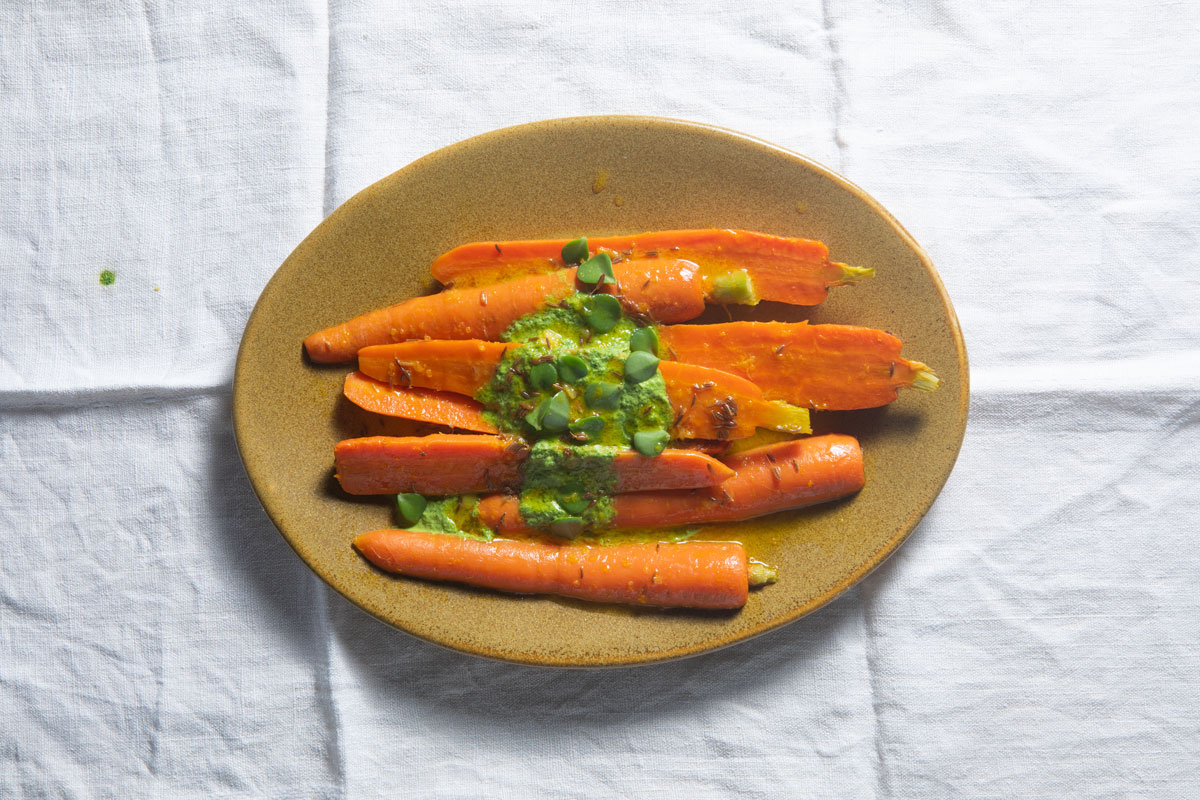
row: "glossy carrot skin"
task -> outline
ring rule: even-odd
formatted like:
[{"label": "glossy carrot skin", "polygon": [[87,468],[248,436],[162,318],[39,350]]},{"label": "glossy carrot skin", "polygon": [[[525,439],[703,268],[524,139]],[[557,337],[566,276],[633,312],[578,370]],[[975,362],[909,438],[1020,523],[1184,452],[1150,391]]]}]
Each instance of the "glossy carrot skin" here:
[{"label": "glossy carrot skin", "polygon": [[[694,491],[657,491],[623,494],[613,497],[615,513],[610,528],[640,528],[671,527],[716,522],[734,522],[845,497],[861,489],[865,481],[861,448],[853,437],[837,434],[828,434],[769,445],[725,458],[724,463],[736,472],[733,477],[710,489]],[[492,495],[481,499],[478,509],[480,520],[499,533],[521,533],[529,530],[520,515],[518,498],[508,495]]]},{"label": "glossy carrot skin", "polygon": [[[418,297],[361,316],[311,335],[303,342],[310,359],[319,363],[335,363],[352,360],[361,348],[418,339],[472,339],[495,340],[516,320],[560,301],[575,291],[575,269],[564,269],[553,273],[526,275],[476,288],[448,289],[437,294]],[[675,259],[656,259],[645,262],[625,262],[613,268],[619,285],[605,290],[617,295],[628,309],[666,324],[691,320],[704,311],[704,283],[694,264]]]},{"label": "glossy carrot skin", "polygon": [[[726,440],[751,437],[758,426],[795,433],[809,433],[808,410],[764,399],[762,391],[752,382],[731,373],[690,364],[663,361],[659,366],[675,415],[674,438]],[[400,398],[406,398],[413,387],[473,395],[491,381],[506,350],[513,345],[472,340],[430,340],[367,347],[359,352],[360,372],[379,382],[374,387],[373,404],[358,404],[382,414],[410,418],[411,402],[396,402],[393,408],[382,401],[390,392]],[[472,430],[486,430],[468,423],[460,426]]]},{"label": "glossy carrot skin", "polygon": [[672,432],[678,438],[727,440],[751,437],[759,426],[795,433],[810,433],[807,409],[785,407],[782,403],[764,400],[762,390],[752,382],[728,372],[687,363],[663,361],[659,365],[669,399],[676,414]]},{"label": "glossy carrot skin", "polygon": [[408,492],[436,495],[447,495],[512,489],[521,483],[521,467],[528,448],[520,440],[501,436],[477,434],[433,434],[419,437],[399,437],[377,436],[340,441],[334,448],[336,476],[345,492],[362,495]]},{"label": "glossy carrot skin", "polygon": [[360,372],[347,374],[344,385],[344,394],[351,402],[367,411],[383,415],[442,425],[455,429],[483,433],[499,433],[498,429],[484,418],[482,405],[469,397],[456,393],[418,388],[397,389],[369,377]]},{"label": "glossy carrot skin", "polygon": [[357,537],[353,545],[374,565],[387,571],[428,579],[452,581],[508,592],[531,594],[552,594],[599,602],[672,607],[731,609],[743,607],[748,595],[748,561],[743,545],[731,542],[640,543],[603,547],[499,539],[487,542],[441,534],[402,530],[377,530]]},{"label": "glossy carrot skin", "polygon": [[[409,492],[437,495],[466,494],[517,490],[521,484],[523,464],[528,456],[528,446],[520,440],[501,436],[435,434],[422,437],[368,437],[341,441],[335,448],[336,474],[344,490],[351,494],[386,494]],[[717,460],[699,451],[668,449],[655,458],[646,458],[633,451],[618,453],[613,460],[617,492],[705,487],[714,485],[733,476],[733,470]]]},{"label": "glossy carrot skin", "polygon": [[854,437],[838,434],[828,434],[769,445],[726,458],[724,463],[735,471],[735,476],[718,487],[693,494],[687,491],[659,492],[621,496],[616,503],[615,528],[674,526],[702,523],[740,521],[779,511],[795,509],[847,496],[860,490],[865,482],[861,447]]},{"label": "glossy carrot skin", "polygon": [[760,387],[764,397],[814,409],[847,410],[883,406],[896,399],[898,389],[912,385],[919,376],[928,376],[936,387],[936,379],[924,364],[900,357],[901,340],[883,331],[848,325],[765,322],[734,322],[721,324],[662,326],[658,330],[662,354],[683,363],[702,364],[739,375]]},{"label": "glossy carrot skin", "polygon": [[365,347],[358,352],[359,372],[388,385],[400,387],[419,387],[472,396],[489,383],[505,353],[518,345],[474,339],[456,340],[423,340]]},{"label": "glossy carrot skin", "polygon": [[[820,241],[727,229],[703,229],[650,232],[632,235],[587,237],[592,252],[604,250],[616,257],[643,258],[652,253],[662,257],[682,258],[696,262],[709,282],[717,274],[734,269],[745,269],[750,276],[760,298],[801,305],[815,305],[825,300],[829,287],[855,281],[842,264],[828,261],[828,248]],[[561,250],[567,239],[497,242],[475,242],[460,246],[438,257],[432,265],[433,276],[444,283],[463,286],[487,283],[518,273],[544,273],[562,268]]]},{"label": "glossy carrot skin", "polygon": [[432,295],[418,297],[362,315],[342,324],[314,333],[305,339],[304,346],[310,358],[317,363],[334,363],[352,360],[360,349],[367,346],[422,338],[449,339],[476,338],[494,340],[514,321],[568,296],[574,291],[574,271],[564,270],[553,274],[525,276],[479,289],[452,289]]}]

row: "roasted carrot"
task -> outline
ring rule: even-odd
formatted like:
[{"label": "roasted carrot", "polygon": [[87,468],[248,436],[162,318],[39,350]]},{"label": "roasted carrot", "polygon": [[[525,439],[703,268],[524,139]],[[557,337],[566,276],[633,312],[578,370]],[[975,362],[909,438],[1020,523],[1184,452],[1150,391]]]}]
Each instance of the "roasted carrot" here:
[{"label": "roasted carrot", "polygon": [[[575,269],[548,274],[527,275],[477,288],[449,289],[434,295],[417,297],[389,307],[373,311],[336,326],[314,333],[305,339],[304,346],[313,362],[334,363],[353,359],[358,350],[368,346],[417,339],[498,339],[508,326],[521,317],[540,310],[569,296],[575,289]],[[628,309],[648,316],[662,323],[676,323],[697,317],[704,309],[704,285],[694,264],[674,258],[622,263],[613,268],[619,285],[605,289],[621,297]]]},{"label": "roasted carrot", "polygon": [[[769,445],[725,458],[724,462],[737,474],[707,491],[656,491],[620,494],[613,498],[615,514],[609,525],[614,528],[670,527],[715,522],[733,522],[840,498],[858,491],[864,484],[862,453],[858,443],[853,437],[838,434],[828,434]],[[481,500],[477,509],[481,522],[499,533],[527,532],[528,528],[520,515],[519,500],[512,495],[491,495]]]},{"label": "roasted carrot", "polygon": [[443,425],[453,428],[480,433],[498,433],[498,429],[483,417],[483,406],[471,398],[456,393],[417,388],[405,388],[393,387],[369,377],[360,372],[347,374],[344,385],[344,395],[352,402],[365,410],[383,415]]},{"label": "roasted carrot", "polygon": [[[653,232],[621,236],[588,237],[592,251],[607,251],[615,258],[671,257],[692,260],[700,266],[709,293],[724,275],[744,269],[758,298],[808,306],[818,304],[826,297],[829,287],[853,283],[873,274],[873,270],[828,261],[828,248],[819,241],[738,230],[706,229]],[[444,283],[465,286],[477,285],[524,273],[545,273],[562,268],[561,251],[567,239],[494,242],[476,242],[462,245],[438,257],[432,265],[433,276]]]},{"label": "roasted carrot", "polygon": [[663,361],[659,365],[668,396],[676,415],[672,433],[677,438],[716,439],[737,439],[752,436],[758,427],[794,433],[807,433],[811,431],[807,409],[776,401],[764,400],[762,390],[752,382],[724,371],[679,362]]},{"label": "roasted carrot", "polygon": [[927,365],[900,357],[901,341],[880,330],[845,325],[767,322],[734,322],[721,324],[663,326],[658,329],[661,351],[666,357],[690,364],[701,364],[743,376],[761,388],[764,397],[815,409],[844,410],[877,407],[894,401],[900,388],[911,386],[926,391],[936,389],[940,381]]},{"label": "roasted carrot", "polygon": [[386,494],[404,492],[443,495],[512,489],[520,484],[522,463],[528,447],[518,439],[500,436],[476,434],[432,434],[418,437],[394,437],[380,436],[351,439],[339,442],[334,449],[336,475],[343,489],[350,494]]},{"label": "roasted carrot", "polygon": [[[750,437],[758,426],[792,433],[810,433],[808,409],[762,398],[764,393],[752,382],[731,373],[687,363],[663,361],[659,366],[675,416],[674,438],[733,439]],[[359,366],[362,373],[380,382],[374,388],[376,395],[385,397],[390,390],[401,397],[408,395],[405,386],[474,394],[491,380],[506,349],[515,345],[471,340],[449,341],[429,340],[367,347],[359,351]],[[394,413],[380,401],[368,409],[393,416],[412,418],[408,403],[396,403]]]},{"label": "roasted carrot", "polygon": [[[443,495],[504,491],[514,491],[520,487],[523,465],[530,452],[522,440],[498,436],[434,434],[422,437],[369,437],[345,440],[335,446],[335,463],[337,476],[344,490],[351,494],[387,494],[403,492]],[[617,492],[705,487],[715,485],[734,475],[731,469],[710,456],[694,450],[668,449],[651,459],[632,451],[618,453],[612,461]]]},{"label": "roasted carrot", "polygon": [[742,544],[732,542],[641,543],[602,547],[498,539],[488,542],[442,534],[402,530],[378,530],[358,536],[353,544],[373,565],[390,572],[429,579],[452,581],[503,591],[530,594],[552,594],[599,602],[675,607],[730,609],[745,605],[750,578],[749,562]]},{"label": "roasted carrot", "polygon": [[507,350],[519,345],[473,339],[455,340],[424,340],[365,347],[358,352],[359,371],[390,386],[407,387],[419,387],[473,396],[491,381],[500,362]]}]

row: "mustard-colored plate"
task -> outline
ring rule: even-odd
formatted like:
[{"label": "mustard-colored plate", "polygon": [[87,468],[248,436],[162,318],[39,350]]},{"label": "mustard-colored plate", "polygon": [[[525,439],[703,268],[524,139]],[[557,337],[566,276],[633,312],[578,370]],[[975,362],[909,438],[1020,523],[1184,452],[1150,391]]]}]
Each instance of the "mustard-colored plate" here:
[{"label": "mustard-colored plate", "polygon": [[[705,125],[657,118],[600,116],[538,122],[487,133],[432,153],[358,193],[323,222],[298,246],[267,284],[251,316],[239,351],[234,388],[234,428],[246,471],[267,513],[301,558],[336,590],[378,618],[421,638],[476,655],[530,664],[584,666],[634,664],[683,657],[728,645],[788,623],[828,603],[878,565],[900,545],[930,507],[951,471],[964,434],[968,404],[968,368],[964,345],[951,304],[929,259],[905,230],[863,191],[814,162],[752,137]],[[554,598],[515,596],[382,574],[369,566],[350,546],[355,534],[394,524],[387,498],[363,500],[342,494],[332,476],[332,447],[341,438],[414,429],[364,413],[341,398],[341,382],[352,366],[312,366],[301,353],[303,336],[346,319],[436,288],[428,268],[437,254],[468,241],[577,236],[707,227],[741,228],[824,240],[834,260],[877,268],[876,278],[836,290],[815,309],[769,304],[731,312],[738,318],[847,323],[886,329],[903,339],[905,356],[928,363],[945,381],[934,395],[908,390],[887,409],[814,414],[814,428],[858,435],[865,452],[867,487],[853,499],[706,531],[705,537],[742,539],[752,554],[778,567],[779,582],[760,591],[736,614],[612,607]],[[707,321],[727,320],[722,309],[709,309]]]}]

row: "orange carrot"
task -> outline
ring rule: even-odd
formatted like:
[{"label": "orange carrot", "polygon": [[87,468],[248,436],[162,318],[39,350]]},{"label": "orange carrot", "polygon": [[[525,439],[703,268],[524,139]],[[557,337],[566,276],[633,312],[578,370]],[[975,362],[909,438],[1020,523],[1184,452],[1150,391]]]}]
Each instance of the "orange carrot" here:
[{"label": "orange carrot", "polygon": [[[351,494],[389,494],[403,492],[444,495],[517,490],[521,483],[523,466],[530,450],[522,440],[498,436],[434,434],[422,437],[372,437],[344,440],[335,446],[335,463],[337,476],[344,490]],[[667,449],[651,459],[632,451],[618,453],[613,460],[617,492],[705,487],[716,485],[734,474],[730,468],[708,455],[694,450]]]},{"label": "orange carrot", "polygon": [[[715,522],[733,522],[840,498],[858,491],[864,484],[862,453],[858,443],[853,437],[838,434],[828,434],[769,445],[726,458],[724,462],[736,472],[733,477],[706,491],[657,491],[622,494],[613,497],[615,515],[609,525],[614,528],[670,527]],[[481,499],[477,509],[480,521],[500,533],[527,532],[528,528],[520,515],[518,498],[508,495],[492,495]]]},{"label": "orange carrot", "polygon": [[[549,274],[527,275],[477,288],[449,289],[434,295],[417,297],[389,307],[373,311],[306,337],[303,345],[313,362],[333,363],[351,360],[359,350],[368,346],[417,339],[477,339],[496,340],[515,320],[562,300],[575,290],[574,269]],[[664,259],[617,264],[613,271],[619,284],[605,289],[621,297],[629,310],[644,314],[661,323],[675,323],[694,318],[704,311],[704,286],[694,264],[682,260]]]},{"label": "orange carrot", "polygon": [[[707,289],[718,283],[722,275],[745,269],[759,298],[801,305],[817,305],[826,297],[829,287],[853,283],[871,275],[874,271],[829,261],[827,247],[819,241],[738,230],[707,229],[663,231],[621,236],[588,237],[591,251],[608,251],[612,256],[637,259],[658,256],[687,259],[697,263],[704,275]],[[567,239],[497,242],[478,242],[462,245],[438,257],[432,265],[433,276],[444,283],[465,286],[477,285],[524,273],[544,273],[562,268],[561,250]]]},{"label": "orange carrot", "polygon": [[463,430],[484,433],[499,433],[498,429],[483,417],[483,406],[475,400],[456,393],[417,388],[404,388],[390,387],[359,372],[347,374],[344,385],[344,395],[352,402],[365,410],[388,416],[438,424]]},{"label": "orange carrot", "polygon": [[432,434],[424,437],[397,437],[377,436],[345,440],[338,443],[334,451],[336,475],[344,491],[351,494],[387,494],[403,492],[443,495],[512,489],[520,484],[521,466],[528,448],[521,440],[501,436],[468,434]]},{"label": "orange carrot", "polygon": [[940,381],[925,364],[900,357],[901,340],[883,331],[848,325],[765,322],[735,322],[722,324],[661,326],[658,331],[663,355],[681,362],[706,365],[744,377],[760,387],[764,397],[815,409],[843,410],[877,407],[894,401],[899,388],[910,386],[925,390],[936,389]]},{"label": "orange carrot", "polygon": [[519,345],[509,343],[489,342],[476,339],[456,340],[425,340],[365,347],[358,352],[359,371],[390,386],[419,387],[473,396],[491,381],[497,367],[507,350]]},{"label": "orange carrot", "polygon": [[763,391],[752,382],[727,372],[691,364],[663,361],[659,365],[669,399],[675,412],[673,435],[678,438],[715,439],[719,440],[751,437],[758,426],[793,433],[810,433],[808,410],[776,401],[763,400]]},{"label": "orange carrot", "polygon": [[[750,437],[758,426],[793,433],[810,433],[808,409],[763,399],[763,391],[750,381],[731,373],[690,364],[663,361],[659,366],[675,415],[674,438],[733,439]],[[405,388],[388,389],[389,384],[474,394],[491,380],[506,349],[515,345],[469,340],[451,341],[429,340],[367,347],[359,352],[360,371],[381,382],[374,390],[381,396],[391,391],[402,397],[408,392]],[[380,401],[371,409],[389,415],[411,418],[408,403],[397,403],[394,414]]]},{"label": "orange carrot", "polygon": [[402,530],[378,530],[358,536],[353,544],[373,565],[390,572],[429,579],[453,581],[502,591],[529,594],[554,594],[591,601],[655,606],[724,609],[740,608],[746,603],[750,579],[749,564],[743,545],[735,542],[643,543],[601,547],[499,539],[487,542],[442,534]]}]

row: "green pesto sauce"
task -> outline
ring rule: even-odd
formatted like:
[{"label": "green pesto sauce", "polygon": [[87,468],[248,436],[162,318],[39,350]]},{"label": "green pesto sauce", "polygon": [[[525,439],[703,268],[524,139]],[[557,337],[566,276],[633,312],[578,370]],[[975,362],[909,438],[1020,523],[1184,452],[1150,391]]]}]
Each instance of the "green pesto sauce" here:
[{"label": "green pesto sauce", "polygon": [[[636,385],[624,380],[624,362],[630,352],[630,336],[638,325],[624,315],[613,329],[598,334],[587,326],[582,308],[589,295],[577,292],[559,305],[519,319],[508,328],[501,339],[522,345],[509,351],[499,365],[493,380],[474,397],[485,406],[485,417],[502,432],[522,436],[533,443],[524,468],[521,507],[522,518],[533,527],[548,528],[564,518],[581,518],[585,530],[601,526],[614,515],[611,495],[617,486],[612,463],[617,453],[629,449],[633,434],[642,430],[669,430],[674,417],[660,372]],[[598,415],[604,422],[603,430],[589,438],[537,430],[527,419],[528,414],[560,390],[568,398],[571,421]],[[560,382],[544,389],[535,389],[529,381],[530,369],[539,363],[554,362],[567,355],[576,356],[587,365],[588,375],[576,383]],[[598,381],[619,387],[611,408],[592,408],[585,399],[587,386]],[[580,498],[587,501],[587,507],[579,512]],[[562,507],[564,498],[575,510]]]},{"label": "green pesto sauce", "polygon": [[489,542],[493,537],[493,532],[479,521],[477,511],[478,499],[474,494],[441,498],[430,498],[421,517],[410,529],[438,533],[454,534]]},{"label": "green pesto sauce", "polygon": [[114,271],[107,269],[100,272],[99,277],[99,283],[104,286],[108,286],[114,284],[116,279],[116,276]]}]

